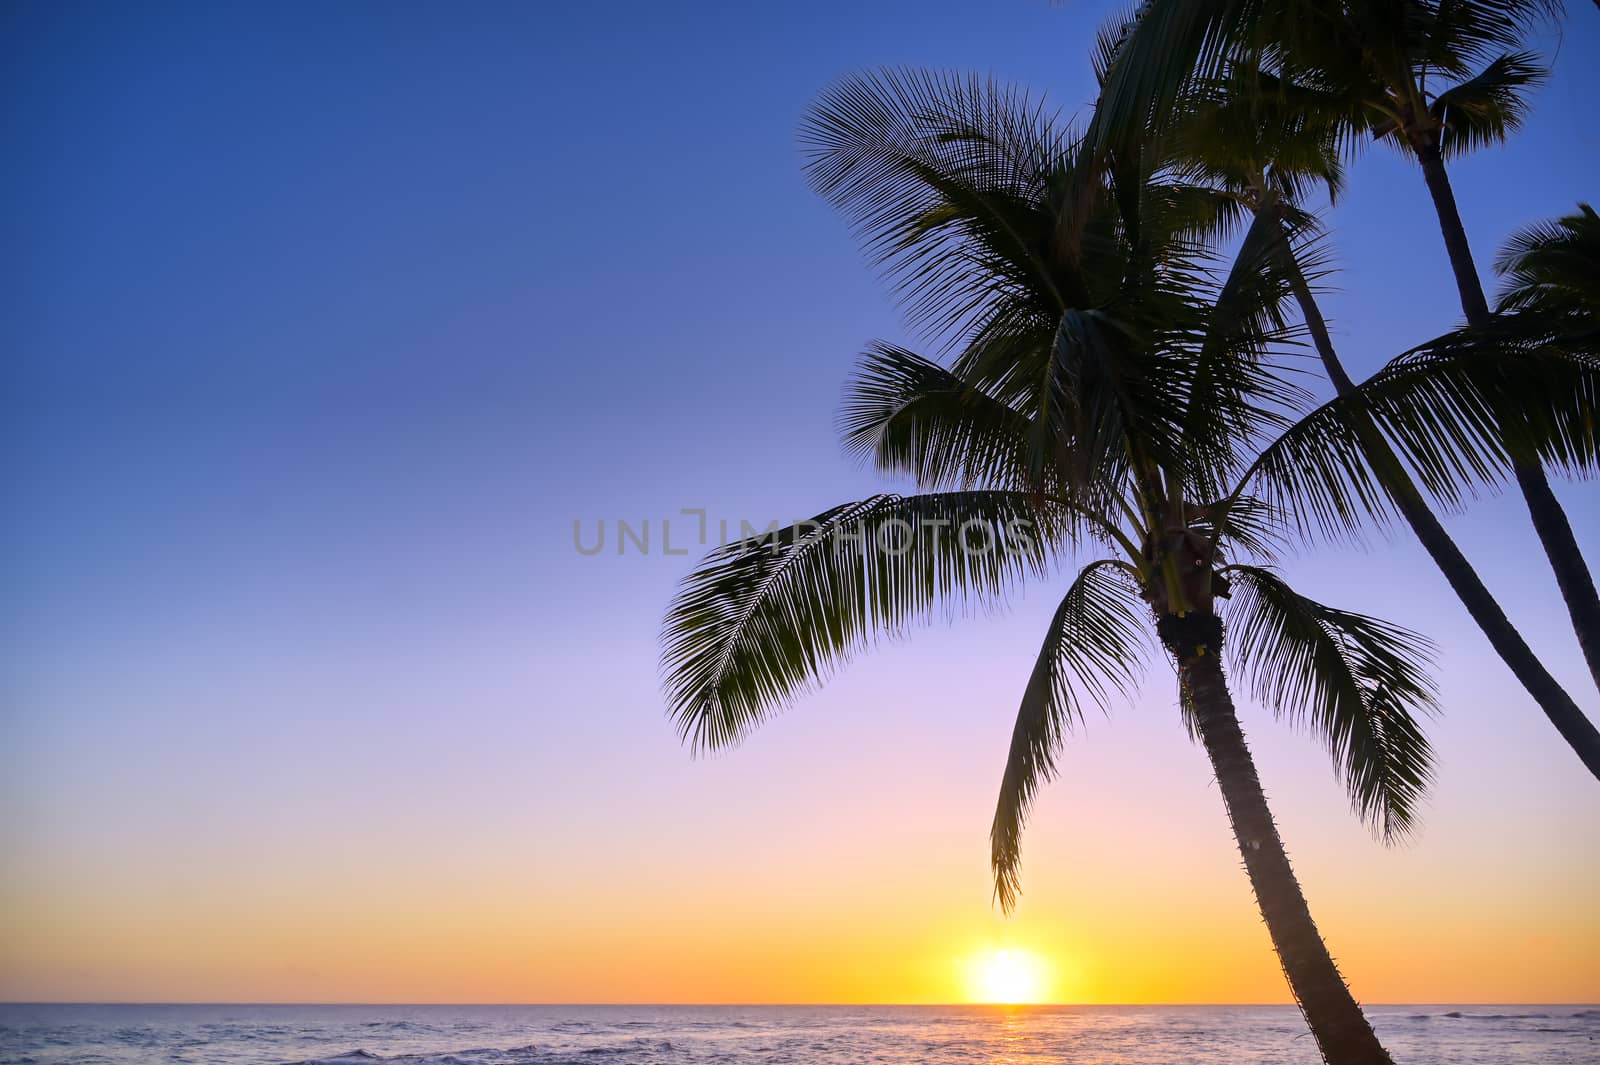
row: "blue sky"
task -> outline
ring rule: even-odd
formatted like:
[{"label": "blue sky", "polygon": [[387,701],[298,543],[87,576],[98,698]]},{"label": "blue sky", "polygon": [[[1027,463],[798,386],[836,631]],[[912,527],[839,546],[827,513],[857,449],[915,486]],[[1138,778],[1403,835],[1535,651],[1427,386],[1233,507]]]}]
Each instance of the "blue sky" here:
[{"label": "blue sky", "polygon": [[[533,839],[579,863],[673,834],[667,822],[772,774],[870,773],[865,753],[816,769],[848,707],[894,700],[880,724],[845,734],[861,753],[923,728],[941,766],[985,742],[975,792],[999,779],[996,756],[1051,596],[1029,596],[1008,616],[896,648],[782,735],[790,756],[709,772],[677,750],[655,688],[656,625],[687,558],[577,556],[572,521],[656,520],[695,505],[735,519],[793,518],[873,489],[877,481],[842,458],[831,427],[842,382],[866,341],[909,339],[840,221],[805,188],[793,131],[806,103],[829,81],[860,66],[907,63],[981,70],[1037,88],[1070,114],[1091,98],[1087,51],[1105,4],[781,4],[9,5],[0,16],[0,120],[10,160],[0,172],[3,492],[6,608],[0,618],[0,842],[30,870],[9,886],[26,898],[94,874],[137,881],[152,855],[191,871],[223,861],[296,861],[305,835],[449,849],[479,861]],[[1424,629],[1443,645],[1444,689],[1463,709],[1436,726],[1447,763],[1435,801],[1466,825],[1479,815],[1474,759],[1503,758],[1510,790],[1555,789],[1516,801],[1594,844],[1595,820],[1577,818],[1582,773],[1467,623],[1421,554],[1401,537],[1366,554],[1312,551],[1291,569],[1307,591]],[[1325,304],[1346,362],[1358,376],[1457,321],[1456,298],[1420,175],[1391,153],[1371,149],[1351,171],[1349,193],[1330,215],[1337,266]],[[1517,140],[1454,166],[1456,189],[1483,271],[1506,233],[1596,195],[1600,12],[1574,3],[1553,78]],[[1596,703],[1519,500],[1490,501],[1451,523],[1492,588],[1592,714]],[[1317,754],[1293,736],[1261,746],[1315,772],[1317,818],[1343,805]],[[1561,487],[1581,542],[1600,559],[1600,511],[1592,486]],[[975,674],[1002,678],[981,734],[956,692]],[[1142,730],[1178,732],[1161,691]]]}]

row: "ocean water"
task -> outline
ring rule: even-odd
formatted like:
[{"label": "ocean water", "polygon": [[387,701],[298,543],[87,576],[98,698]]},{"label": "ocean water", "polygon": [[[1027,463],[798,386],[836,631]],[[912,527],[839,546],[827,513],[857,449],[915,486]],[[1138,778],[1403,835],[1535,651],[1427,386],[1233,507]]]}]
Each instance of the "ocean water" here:
[{"label": "ocean water", "polygon": [[[1047,1062],[1080,1065],[1267,1065],[1313,1065],[1321,1059],[1293,1007],[747,1007],[51,1005],[0,1004],[0,1061],[13,1065],[130,1065],[134,1063],[394,1065],[665,1065],[679,1063],[834,1065],[938,1065]],[[1367,1011],[1399,1065],[1590,1065],[1600,1061],[1600,1008],[1575,1006],[1377,1006]]]}]

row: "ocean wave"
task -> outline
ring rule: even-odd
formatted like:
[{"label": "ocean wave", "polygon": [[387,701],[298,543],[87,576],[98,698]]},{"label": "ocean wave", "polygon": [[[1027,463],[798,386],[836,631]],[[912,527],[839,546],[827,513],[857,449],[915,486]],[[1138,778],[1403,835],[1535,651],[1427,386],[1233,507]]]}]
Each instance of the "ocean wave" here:
[{"label": "ocean wave", "polygon": [[1470,1013],[1459,1011],[1450,1011],[1440,1015],[1446,1018],[1454,1019],[1495,1021],[1516,1020],[1550,1019],[1550,1015],[1543,1013],[1517,1014],[1502,1014],[1492,1013],[1488,1014]]},{"label": "ocean wave", "polygon": [[[0,1063],[33,1061],[37,1065],[106,1065],[202,1063],[209,1065],[679,1065],[774,1065],[779,1062],[819,1065],[957,1065],[1012,1060],[1192,1065],[1196,1060],[1244,1065],[1315,1065],[1319,1056],[1294,1007],[1094,1007],[1006,1012],[962,1007],[171,1007],[21,1006],[0,1006]],[[1377,1007],[1373,1019],[1396,1058],[1412,1065],[1454,1065],[1466,1061],[1536,1061],[1543,1065],[1594,1065],[1600,1006],[1589,1004],[1527,1005],[1435,1005]]]},{"label": "ocean wave", "polygon": [[384,1065],[573,1065],[626,1055],[629,1061],[656,1061],[681,1049],[668,1040],[649,1040],[637,1039],[622,1043],[575,1049],[559,1049],[534,1045],[510,1048],[478,1048],[449,1051],[383,1055],[364,1048],[358,1048],[332,1056],[305,1060],[292,1065],[370,1065],[375,1062]]}]

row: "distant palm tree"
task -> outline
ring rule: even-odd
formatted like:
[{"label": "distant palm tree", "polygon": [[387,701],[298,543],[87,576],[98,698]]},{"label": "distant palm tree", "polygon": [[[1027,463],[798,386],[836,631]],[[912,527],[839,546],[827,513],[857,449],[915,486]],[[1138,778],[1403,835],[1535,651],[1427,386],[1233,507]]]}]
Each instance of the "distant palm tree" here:
[{"label": "distant palm tree", "polygon": [[[1432,197],[1468,323],[1487,330],[1491,317],[1445,168],[1447,158],[1505,138],[1527,111],[1523,93],[1546,74],[1535,57],[1518,46],[1533,19],[1560,11],[1561,4],[1544,0],[1349,0],[1335,5],[1298,0],[1147,0],[1120,34],[1118,60],[1110,74],[1091,138],[1100,152],[1115,152],[1118,142],[1179,121],[1184,99],[1238,69],[1269,69],[1274,76],[1229,81],[1230,91],[1255,91],[1254,102],[1271,111],[1298,104],[1310,107],[1305,117],[1343,141],[1370,134],[1417,159]],[[1600,778],[1600,732],[1540,662],[1420,499],[1410,497],[1375,437],[1372,462],[1395,503],[1494,647],[1595,777]],[[1600,687],[1600,595],[1537,455],[1513,450],[1507,457],[1548,558],[1592,674]],[[1308,317],[1315,339],[1318,321]]]},{"label": "distant palm tree", "polygon": [[1590,204],[1580,202],[1577,212],[1549,222],[1529,227],[1510,237],[1495,263],[1504,280],[1498,304],[1499,313],[1522,316],[1528,330],[1566,344],[1595,346],[1600,340],[1600,216]]},{"label": "distant palm tree", "polygon": [[[1182,717],[1210,757],[1249,878],[1291,987],[1325,1056],[1344,1065],[1390,1061],[1355,1002],[1316,929],[1270,813],[1221,666],[1224,647],[1264,703],[1323,738],[1356,811],[1387,839],[1409,831],[1432,759],[1415,714],[1434,705],[1423,640],[1408,631],[1301,597],[1267,564],[1282,529],[1276,510],[1252,491],[1314,507],[1328,504],[1318,442],[1347,428],[1347,408],[1330,404],[1297,421],[1304,398],[1278,360],[1289,287],[1274,266],[1271,242],[1251,238],[1220,277],[1206,241],[1223,223],[1218,199],[1202,189],[1156,179],[1157,161],[1125,159],[1102,177],[1084,178],[1080,145],[1019,93],[978,82],[916,72],[851,79],[826,94],[805,121],[812,181],[851,217],[869,250],[886,266],[913,318],[954,351],[949,366],[885,344],[866,354],[843,411],[846,444],[888,473],[912,477],[923,494],[876,496],[717,550],[686,581],[665,619],[663,662],[671,709],[684,738],[697,749],[728,747],[882,632],[895,632],[944,605],[997,601],[1019,580],[1045,577],[1058,559],[1095,547],[1112,552],[1083,566],[1058,606],[1022,698],[991,836],[996,893],[1007,910],[1017,900],[1021,830],[1037,787],[1054,773],[1061,743],[1087,709],[1131,692],[1141,672],[1144,615],[1177,669]],[[1356,390],[1361,402],[1403,411],[1422,387],[1476,396],[1474,379],[1421,358],[1402,362]]]},{"label": "distant palm tree", "polygon": [[[1370,0],[1351,5],[1350,36],[1345,47],[1324,52],[1335,83],[1360,105],[1367,124],[1375,136],[1398,146],[1419,163],[1436,210],[1467,322],[1475,327],[1487,327],[1491,315],[1448,175],[1445,161],[1480,146],[1499,143],[1518,127],[1526,112],[1525,92],[1548,75],[1536,56],[1520,48],[1527,24],[1535,16],[1559,9],[1559,5],[1522,0],[1425,5],[1428,18],[1420,19],[1405,5]],[[1512,466],[1594,678],[1600,686],[1600,599],[1567,517],[1536,458],[1519,456]],[[1600,734],[1582,717],[1590,756],[1600,758]],[[1429,79],[1454,79],[1454,84],[1435,92]],[[1313,52],[1311,62],[1325,61]]]},{"label": "distant palm tree", "polygon": [[[1254,225],[1277,231],[1278,265],[1288,280],[1317,353],[1338,395],[1350,395],[1356,388],[1336,350],[1306,273],[1318,265],[1313,243],[1319,234],[1318,220],[1300,206],[1309,183],[1322,184],[1333,198],[1342,184],[1340,99],[1323,91],[1236,66],[1223,83],[1193,86],[1184,120],[1172,131],[1188,177],[1205,182],[1250,210]],[[1372,471],[1393,507],[1404,518],[1492,646],[1551,717],[1594,775],[1600,778],[1600,734],[1535,654],[1431,509],[1424,494],[1375,423],[1361,411],[1353,413],[1353,425]],[[1450,483],[1432,483],[1451,504],[1458,501]],[[1125,23],[1105,38],[1123,40],[1129,31]],[[1556,257],[1556,268],[1577,258],[1566,251]],[[1568,301],[1580,303],[1593,294],[1585,289]],[[1590,656],[1591,665],[1600,666],[1600,656]]]}]

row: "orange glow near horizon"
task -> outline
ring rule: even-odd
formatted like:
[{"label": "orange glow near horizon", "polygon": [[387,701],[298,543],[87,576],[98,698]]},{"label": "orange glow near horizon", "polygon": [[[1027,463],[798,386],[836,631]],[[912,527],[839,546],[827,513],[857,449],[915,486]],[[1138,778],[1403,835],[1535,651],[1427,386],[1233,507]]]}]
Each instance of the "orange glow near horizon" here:
[{"label": "orange glow near horizon", "polygon": [[[94,800],[88,812],[21,829],[22,817],[0,818],[0,999],[32,1001],[595,1003],[1287,1003],[1290,998],[1205,760],[1164,707],[1140,707],[1075,742],[1071,778],[1041,792],[1030,826],[1022,903],[1007,917],[993,903],[987,847],[994,770],[1011,738],[1004,720],[946,738],[921,727],[925,706],[979,699],[997,683],[987,676],[912,670],[890,657],[868,662],[729,758],[689,761],[670,735],[649,737],[621,764],[581,760],[526,779],[511,772],[528,746],[457,732],[444,720],[417,727],[460,787],[424,787],[391,770],[354,788],[341,773],[349,750],[381,753],[389,731],[310,753],[318,772],[286,778],[190,758],[161,789],[145,781],[145,765],[120,758],[99,776],[32,777],[38,803]],[[1590,1003],[1600,996],[1600,917],[1591,900],[1600,865],[1590,779],[1543,749],[1508,748],[1506,779],[1531,783],[1487,790],[1467,767],[1445,771],[1424,832],[1404,848],[1378,847],[1350,813],[1320,750],[1292,732],[1258,721],[1250,734],[1319,927],[1363,1003]],[[866,738],[881,717],[908,746],[892,759]],[[893,700],[873,689],[873,669],[893,680]],[[1499,734],[1498,718],[1482,715],[1480,741]],[[209,807],[182,800],[201,790],[219,796]]]}]

